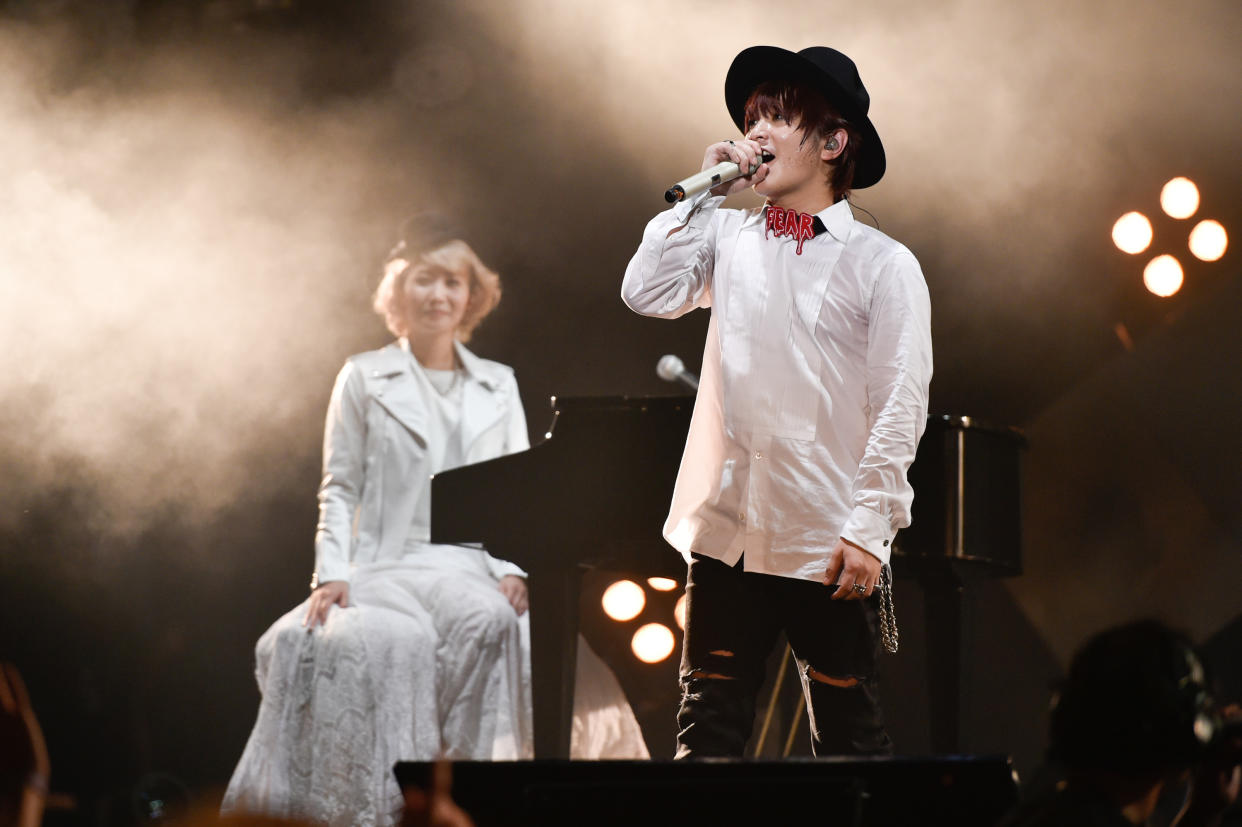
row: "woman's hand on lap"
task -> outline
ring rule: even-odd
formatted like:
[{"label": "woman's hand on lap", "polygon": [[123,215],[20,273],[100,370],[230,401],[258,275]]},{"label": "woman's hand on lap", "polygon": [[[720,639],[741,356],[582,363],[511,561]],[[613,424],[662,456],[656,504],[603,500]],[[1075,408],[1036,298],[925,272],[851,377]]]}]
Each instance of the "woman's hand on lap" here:
[{"label": "woman's hand on lap", "polygon": [[345,581],[329,581],[319,585],[312,594],[309,603],[307,614],[302,625],[313,629],[316,624],[325,624],[331,606],[335,604],[345,608],[349,606],[349,583]]},{"label": "woman's hand on lap", "polygon": [[506,598],[519,616],[525,613],[529,607],[528,591],[525,579],[514,575],[506,575],[500,579],[498,586],[499,590]]}]

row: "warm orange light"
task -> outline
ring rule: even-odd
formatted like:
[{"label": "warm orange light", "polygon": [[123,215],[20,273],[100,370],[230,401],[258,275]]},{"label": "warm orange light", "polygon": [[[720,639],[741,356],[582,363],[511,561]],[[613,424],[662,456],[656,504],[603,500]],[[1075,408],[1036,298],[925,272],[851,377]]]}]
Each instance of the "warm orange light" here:
[{"label": "warm orange light", "polygon": [[1181,288],[1184,278],[1182,267],[1175,257],[1168,255],[1161,255],[1152,259],[1145,268],[1143,277],[1146,288],[1152,293],[1161,297],[1168,297],[1174,295]]},{"label": "warm orange light", "polygon": [[670,629],[662,624],[656,623],[649,623],[639,628],[632,637],[632,650],[637,658],[646,663],[657,663],[666,659],[672,653],[675,643],[674,635]]},{"label": "warm orange light", "polygon": [[1199,207],[1200,197],[1197,186],[1189,179],[1182,177],[1177,177],[1167,182],[1161,192],[1160,199],[1161,207],[1168,216],[1178,219],[1184,219],[1193,215]]},{"label": "warm orange light", "polygon": [[1146,250],[1152,241],[1153,235],[1152,225],[1146,216],[1138,212],[1129,212],[1119,218],[1115,223],[1112,230],[1112,238],[1116,246],[1124,252],[1131,254],[1137,254]]},{"label": "warm orange light", "polygon": [[674,607],[674,618],[678,627],[684,631],[685,625],[686,595],[682,594],[679,598]]},{"label": "warm orange light", "polygon": [[1214,220],[1205,220],[1198,223],[1190,233],[1189,242],[1189,247],[1193,255],[1204,261],[1217,261],[1223,256],[1228,244],[1225,228],[1218,222]]},{"label": "warm orange light", "polygon": [[671,591],[678,587],[678,582],[670,578],[660,577],[652,577],[647,579],[647,584],[653,589],[659,591]]},{"label": "warm orange light", "polygon": [[638,584],[629,580],[621,580],[613,583],[603,593],[601,602],[604,612],[612,619],[618,621],[628,621],[638,616],[645,606],[645,594]]}]

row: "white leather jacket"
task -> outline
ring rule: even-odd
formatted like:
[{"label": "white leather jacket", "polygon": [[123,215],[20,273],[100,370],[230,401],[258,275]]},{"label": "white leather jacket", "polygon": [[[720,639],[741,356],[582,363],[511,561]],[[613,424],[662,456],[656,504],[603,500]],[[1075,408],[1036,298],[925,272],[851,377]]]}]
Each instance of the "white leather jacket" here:
[{"label": "white leather jacket", "polygon": [[[339,374],[330,399],[325,428],[322,481],[319,491],[319,518],[315,542],[316,562],[314,585],[329,581],[349,581],[353,566],[383,560],[400,560],[419,500],[429,494],[430,476],[439,469],[430,468],[426,457],[427,413],[406,342],[400,341],[381,349],[351,356]],[[462,442],[468,464],[529,448],[525,417],[512,368],[480,358],[458,343],[455,350],[465,372],[462,401]],[[488,568],[497,579],[506,574],[525,575],[517,565],[488,557]]]}]

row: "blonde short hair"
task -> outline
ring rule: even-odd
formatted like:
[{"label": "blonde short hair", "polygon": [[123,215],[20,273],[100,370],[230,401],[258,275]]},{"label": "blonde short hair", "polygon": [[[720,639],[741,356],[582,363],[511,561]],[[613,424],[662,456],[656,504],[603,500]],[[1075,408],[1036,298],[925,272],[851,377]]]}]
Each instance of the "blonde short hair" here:
[{"label": "blonde short hair", "polygon": [[404,257],[400,247],[386,262],[381,280],[374,294],[373,309],[383,317],[388,328],[395,336],[404,337],[410,333],[406,310],[405,294],[411,275],[427,267],[439,267],[465,278],[469,287],[469,297],[463,318],[456,331],[458,341],[467,342],[477,325],[499,304],[502,292],[499,276],[485,265],[467,243],[459,239],[453,239],[418,255],[412,261]]}]

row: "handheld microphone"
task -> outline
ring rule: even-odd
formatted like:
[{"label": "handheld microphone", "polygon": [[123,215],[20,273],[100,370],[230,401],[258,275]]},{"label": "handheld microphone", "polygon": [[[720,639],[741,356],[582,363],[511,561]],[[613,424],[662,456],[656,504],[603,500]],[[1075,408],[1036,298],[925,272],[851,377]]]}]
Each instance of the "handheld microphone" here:
[{"label": "handheld microphone", "polygon": [[[739,165],[733,162],[724,162],[688,177],[671,186],[665,193],[665,200],[671,204],[723,183],[736,179],[744,174]],[[761,156],[761,162],[766,163],[774,159],[774,155],[768,152],[763,152]]]},{"label": "handheld microphone", "polygon": [[685,366],[681,359],[675,355],[670,354],[662,356],[657,365],[657,375],[662,379],[669,382],[681,382],[693,390],[697,391],[699,384],[697,377],[685,370]]}]

